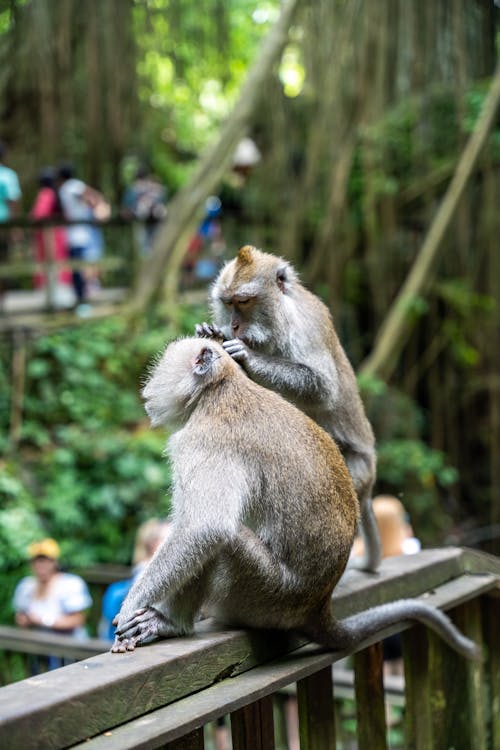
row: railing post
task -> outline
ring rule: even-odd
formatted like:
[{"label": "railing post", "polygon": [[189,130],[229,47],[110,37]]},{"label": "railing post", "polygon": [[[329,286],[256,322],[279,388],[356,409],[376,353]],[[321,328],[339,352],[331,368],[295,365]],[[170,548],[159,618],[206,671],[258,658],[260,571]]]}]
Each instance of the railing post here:
[{"label": "railing post", "polygon": [[489,699],[488,721],[490,730],[490,747],[495,748],[500,748],[500,630],[499,626],[500,620],[500,597],[497,593],[483,597],[483,617],[487,652],[485,656],[488,667]]},{"label": "railing post", "polygon": [[383,654],[382,643],[378,642],[354,655],[354,660],[358,745],[359,750],[387,750],[385,709],[383,679]]},{"label": "railing post", "polygon": [[275,746],[274,737],[273,704],[272,694],[231,713],[231,729],[233,750],[274,750]]},{"label": "railing post", "polygon": [[430,707],[430,692],[428,668],[429,659],[427,633],[426,628],[422,625],[416,625],[402,633],[402,644],[404,663],[405,687],[405,719],[404,723],[405,735],[405,747],[409,750],[431,750],[433,746],[432,735],[432,723]]},{"label": "railing post", "polygon": [[180,738],[171,742],[164,746],[163,750],[204,750],[204,735],[203,728],[199,728]]},{"label": "railing post", "polygon": [[[430,694],[433,728],[434,750],[447,750],[452,747],[458,750],[487,750],[483,704],[484,675],[482,664],[469,662],[455,652],[433,633],[429,632],[430,656]],[[481,645],[482,639],[479,599],[474,599],[453,610],[454,621],[467,635]]]},{"label": "railing post", "polygon": [[297,682],[297,691],[299,718],[299,726],[300,746],[301,750],[329,750],[336,747],[332,672],[332,668],[328,666],[312,675]]}]

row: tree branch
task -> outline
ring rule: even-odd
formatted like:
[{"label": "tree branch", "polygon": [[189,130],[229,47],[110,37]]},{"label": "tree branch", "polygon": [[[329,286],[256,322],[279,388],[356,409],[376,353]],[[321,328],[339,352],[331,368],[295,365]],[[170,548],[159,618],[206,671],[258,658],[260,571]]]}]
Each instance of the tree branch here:
[{"label": "tree branch", "polygon": [[191,221],[196,211],[209,194],[215,190],[231,162],[235,147],[244,134],[253,113],[260,99],[262,86],[272,67],[279,58],[287,41],[289,28],[296,10],[299,4],[298,0],[287,0],[283,5],[280,17],[265,39],[255,62],[242,87],[239,98],[231,114],[223,126],[218,141],[208,149],[188,183],[178,192],[169,205],[169,217],[157,232],[151,256],[140,272],[135,289],[128,307],[132,313],[140,311],[149,303],[164,280],[165,269],[176,243]]},{"label": "tree branch", "polygon": [[412,301],[426,292],[433,281],[437,262],[443,239],[492,127],[500,101],[500,65],[496,71],[479,117],[459,160],[452,179],[420,250],[407,277],[381,326],[372,352],[361,365],[360,374],[388,379],[394,370],[399,354],[411,334],[412,320],[408,314]]}]

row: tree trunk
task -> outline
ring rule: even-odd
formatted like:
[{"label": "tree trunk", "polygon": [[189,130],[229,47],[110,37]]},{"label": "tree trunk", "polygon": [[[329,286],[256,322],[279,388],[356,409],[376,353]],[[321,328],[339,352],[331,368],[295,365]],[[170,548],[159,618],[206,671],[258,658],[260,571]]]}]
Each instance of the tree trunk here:
[{"label": "tree trunk", "polygon": [[[165,270],[174,247],[203,201],[217,186],[231,162],[233,152],[238,142],[244,134],[255,108],[259,101],[262,87],[274,64],[278,60],[287,41],[289,28],[295,11],[299,4],[297,0],[288,0],[283,6],[281,15],[265,40],[255,63],[248,75],[232,113],[223,127],[217,142],[207,151],[189,182],[182,188],[169,204],[169,219],[158,229],[151,257],[141,270],[130,304],[131,312],[137,312],[147,306],[164,281]],[[171,273],[179,269],[171,269]]]}]

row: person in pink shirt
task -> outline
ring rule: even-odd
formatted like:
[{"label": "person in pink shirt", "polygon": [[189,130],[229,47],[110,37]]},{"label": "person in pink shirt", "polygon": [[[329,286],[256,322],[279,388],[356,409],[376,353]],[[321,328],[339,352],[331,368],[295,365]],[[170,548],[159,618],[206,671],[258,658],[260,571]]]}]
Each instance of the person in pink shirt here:
[{"label": "person in pink shirt", "polygon": [[[53,276],[51,280],[54,290],[55,303],[59,297],[67,298],[72,296],[72,283],[71,270],[65,262],[69,257],[66,228],[62,226],[48,226],[34,231],[34,244],[35,258],[40,267],[35,274],[34,281],[35,288],[44,288],[47,284],[45,261],[52,259],[57,265],[53,266]],[[34,219],[62,218],[63,214],[55,182],[55,170],[49,167],[41,170],[39,177],[39,189],[30,215]]]}]

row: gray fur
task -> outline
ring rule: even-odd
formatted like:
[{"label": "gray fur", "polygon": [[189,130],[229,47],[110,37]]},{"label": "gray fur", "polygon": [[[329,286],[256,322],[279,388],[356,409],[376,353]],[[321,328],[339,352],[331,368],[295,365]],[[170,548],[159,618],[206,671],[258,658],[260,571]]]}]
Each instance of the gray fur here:
[{"label": "gray fur", "polygon": [[[376,473],[375,439],[360,397],[354,372],[337,336],[327,307],[301,284],[296,271],[283,259],[247,246],[222,269],[211,290],[212,311],[215,325],[202,324],[196,328],[198,336],[219,335],[225,349],[243,368],[252,380],[279,393],[301,409],[331,435],[341,449],[352,477],[361,508],[361,527],[366,549],[364,556],[349,562],[356,567],[374,572],[380,564],[381,548],[378,529],[372,509],[371,499]],[[249,289],[254,297],[254,304],[238,305],[239,298],[249,296]]]},{"label": "gray fur", "polygon": [[[174,420],[179,428],[167,443],[173,470],[173,526],[168,536],[126,598],[117,619],[117,635],[112,651],[121,653],[156,638],[190,633],[199,609],[228,624],[264,628],[294,629],[329,647],[347,647],[397,619],[420,619],[443,633],[442,615],[417,602],[378,608],[340,624],[333,618],[331,594],[347,563],[358,520],[358,502],[348,470],[334,441],[309,417],[275,393],[251,381],[218,342],[199,339],[183,339],[168,346],[143,390],[147,411],[154,425]],[[475,655],[474,647],[449,623],[443,630],[449,642],[468,656]]]}]

